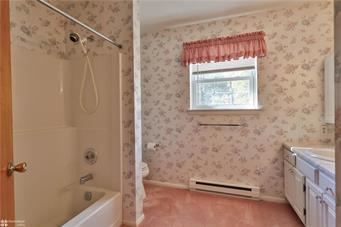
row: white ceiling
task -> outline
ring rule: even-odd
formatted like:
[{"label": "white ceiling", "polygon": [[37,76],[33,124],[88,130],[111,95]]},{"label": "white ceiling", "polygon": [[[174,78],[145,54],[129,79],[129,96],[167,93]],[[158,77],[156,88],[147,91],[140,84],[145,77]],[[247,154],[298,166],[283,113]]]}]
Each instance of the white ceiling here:
[{"label": "white ceiling", "polygon": [[180,25],[190,23],[197,21],[242,14],[257,11],[280,7],[285,5],[299,2],[299,0],[141,0],[141,28],[142,32]]}]

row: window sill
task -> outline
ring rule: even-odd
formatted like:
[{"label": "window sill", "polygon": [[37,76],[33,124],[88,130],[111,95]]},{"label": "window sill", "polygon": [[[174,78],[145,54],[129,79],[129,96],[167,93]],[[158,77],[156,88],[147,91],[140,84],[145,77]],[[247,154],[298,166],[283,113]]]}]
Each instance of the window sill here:
[{"label": "window sill", "polygon": [[190,114],[199,115],[255,115],[259,114],[262,110],[264,110],[262,106],[257,107],[259,108],[249,109],[189,109],[186,111]]}]

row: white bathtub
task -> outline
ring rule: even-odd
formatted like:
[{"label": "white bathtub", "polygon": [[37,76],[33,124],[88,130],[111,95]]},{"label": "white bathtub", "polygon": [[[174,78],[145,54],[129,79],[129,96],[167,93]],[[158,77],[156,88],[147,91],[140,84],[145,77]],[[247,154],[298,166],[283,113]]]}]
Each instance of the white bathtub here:
[{"label": "white bathtub", "polygon": [[[122,203],[121,194],[117,192],[107,190],[94,187],[84,186],[80,186],[75,189],[71,190],[74,195],[74,199],[70,207],[69,212],[69,220],[65,223],[60,226],[62,227],[93,227],[97,226],[104,227],[120,227],[122,222]],[[91,192],[92,196],[92,199],[88,201],[85,200],[84,195],[87,192]]]}]

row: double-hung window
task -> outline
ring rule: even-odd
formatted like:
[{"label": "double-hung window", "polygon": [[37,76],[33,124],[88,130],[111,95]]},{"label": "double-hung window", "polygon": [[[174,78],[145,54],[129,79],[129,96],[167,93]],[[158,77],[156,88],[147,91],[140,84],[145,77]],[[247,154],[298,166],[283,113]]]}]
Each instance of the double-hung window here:
[{"label": "double-hung window", "polygon": [[189,65],[190,83],[190,110],[237,110],[258,109],[257,69],[257,58],[251,58],[243,59],[214,63],[192,64]]}]

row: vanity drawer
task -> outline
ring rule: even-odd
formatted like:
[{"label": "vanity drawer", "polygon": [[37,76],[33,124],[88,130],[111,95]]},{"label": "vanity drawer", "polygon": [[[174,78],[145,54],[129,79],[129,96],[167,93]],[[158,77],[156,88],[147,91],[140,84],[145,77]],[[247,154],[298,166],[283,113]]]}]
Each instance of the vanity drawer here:
[{"label": "vanity drawer", "polygon": [[291,151],[285,148],[283,150],[284,160],[287,160],[291,165],[296,166],[296,154],[295,154]]},{"label": "vanity drawer", "polygon": [[319,174],[319,187],[327,194],[333,198],[335,198],[336,187],[335,186],[335,180],[326,175],[320,171]]},{"label": "vanity drawer", "polygon": [[297,162],[297,169],[299,169],[303,175],[304,175],[309,178],[309,179],[315,183],[317,182],[318,178],[318,172],[317,168],[316,168],[307,162],[302,159],[298,157],[296,160]]}]

